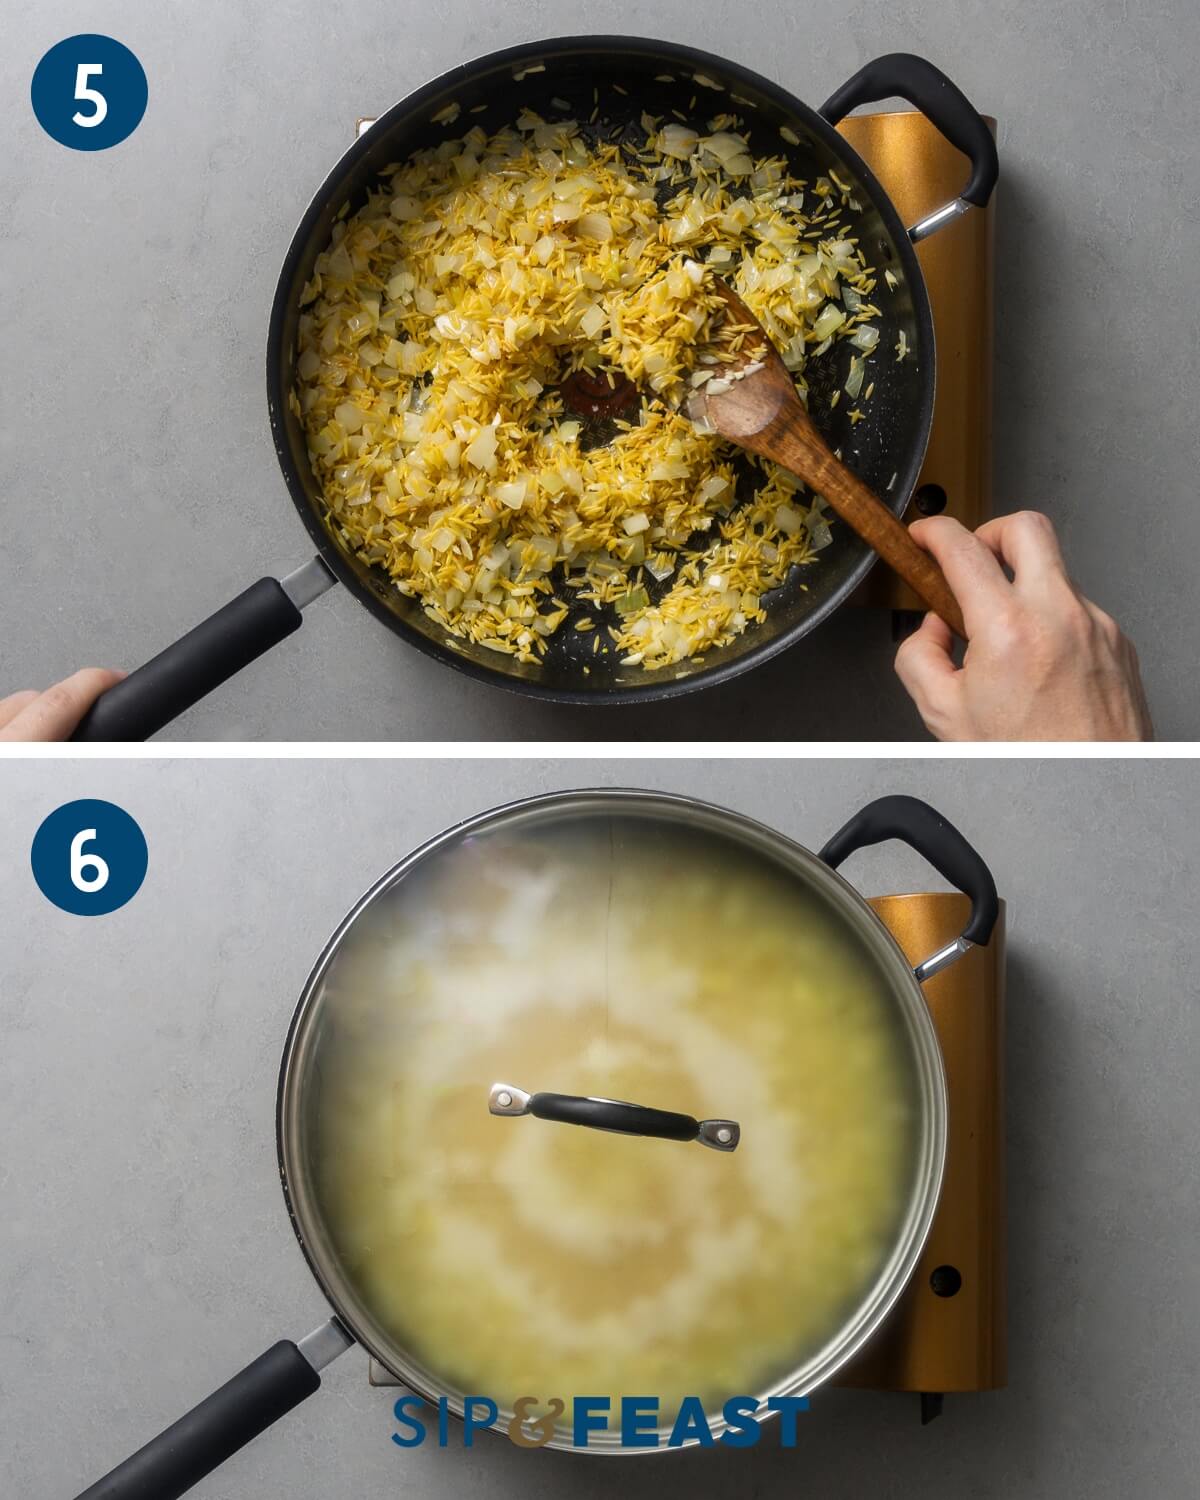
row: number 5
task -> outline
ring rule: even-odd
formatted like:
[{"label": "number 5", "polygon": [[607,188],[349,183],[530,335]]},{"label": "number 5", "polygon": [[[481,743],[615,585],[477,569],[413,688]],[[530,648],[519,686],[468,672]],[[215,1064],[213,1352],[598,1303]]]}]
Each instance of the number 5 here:
[{"label": "number 5", "polygon": [[96,839],[97,832],[95,828],[81,830],[72,840],[70,847],[70,880],[76,888],[86,893],[98,892],[107,884],[110,872],[108,864],[99,855],[82,853],[82,845]]},{"label": "number 5", "polygon": [[81,127],[96,127],[107,117],[108,105],[105,96],[96,89],[88,87],[89,78],[102,74],[102,65],[80,63],[77,68],[74,98],[78,101],[86,101],[94,106],[92,114],[86,115],[77,110],[72,117],[72,122]]}]

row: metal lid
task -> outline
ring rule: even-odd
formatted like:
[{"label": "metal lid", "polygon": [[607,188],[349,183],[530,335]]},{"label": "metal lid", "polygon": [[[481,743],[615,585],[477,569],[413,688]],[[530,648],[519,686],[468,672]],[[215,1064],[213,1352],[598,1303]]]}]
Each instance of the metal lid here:
[{"label": "metal lid", "polygon": [[[731,1395],[801,1394],[828,1376],[865,1340],[901,1289],[927,1232],[940,1182],[946,1111],[938,1050],[919,989],[886,930],[857,894],[811,854],[754,822],[689,800],[635,792],[584,792],[522,802],[450,830],[391,871],[344,920],[313,972],[296,1013],[280,1077],[280,1155],[285,1191],[306,1256],[338,1312],[381,1363],[424,1396],[491,1396],[506,1414],[519,1396],[569,1401],[583,1395],[658,1394],[667,1427],[682,1396],[698,1395],[715,1414]],[[621,1451],[616,1433],[591,1436],[598,1451]]]}]

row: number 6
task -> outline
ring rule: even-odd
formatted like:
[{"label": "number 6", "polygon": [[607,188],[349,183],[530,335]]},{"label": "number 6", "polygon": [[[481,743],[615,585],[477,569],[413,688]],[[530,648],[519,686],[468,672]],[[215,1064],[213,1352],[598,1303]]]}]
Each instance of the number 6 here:
[{"label": "number 6", "polygon": [[72,122],[79,126],[88,128],[97,126],[107,117],[108,105],[105,96],[97,90],[88,87],[89,78],[102,74],[102,65],[80,63],[77,68],[74,98],[79,101],[86,101],[94,106],[92,114],[84,115],[77,110],[72,117]]},{"label": "number 6", "polygon": [[[109,867],[104,859],[93,853],[83,854],[82,847],[85,843],[95,840],[97,833],[96,829],[82,829],[72,840],[70,847],[70,880],[76,888],[86,893],[98,892],[107,884],[109,877]],[[94,871],[90,875],[85,873],[88,869]]]}]

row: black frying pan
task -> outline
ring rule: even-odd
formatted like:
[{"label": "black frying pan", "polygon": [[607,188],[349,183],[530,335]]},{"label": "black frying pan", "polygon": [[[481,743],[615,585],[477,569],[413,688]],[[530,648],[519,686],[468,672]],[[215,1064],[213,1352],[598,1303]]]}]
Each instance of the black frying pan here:
[{"label": "black frying pan", "polygon": [[[267,355],[268,406],[279,465],[319,557],[282,580],[262,579],[100,698],[75,735],[84,740],[144,740],[299,627],[303,608],[336,581],[351,589],[377,618],[425,653],[476,678],[536,696],[570,703],[631,702],[673,696],[728,679],[785,649],[816,626],[855,590],[875,558],[845,527],[835,527],[835,542],[768,599],[767,620],[697,662],[655,672],[592,653],[590,639],[564,626],[542,660],[528,664],[451,637],[381,573],[341,546],[325,523],[323,498],[308,461],[304,434],[286,399],[293,384],[300,294],[341,210],[355,212],[384,168],[467,127],[435,124],[432,117],[453,100],[472,123],[494,132],[528,105],[546,118],[588,118],[599,98],[598,139],[642,145],[641,115],[680,112],[704,131],[708,117],[732,109],[746,121],[753,150],[788,155],[792,172],[809,180],[834,170],[861,206],[852,227],[876,271],[890,270],[898,283],[892,296],[881,297],[880,348],[887,352],[904,333],[911,357],[873,360],[874,394],[857,426],[829,401],[846,377],[850,351],[837,345],[809,365],[810,407],[821,430],[863,480],[902,514],[915,486],[928,439],[934,399],[934,342],[929,300],[912,243],[989,198],[999,172],[994,142],[985,122],[956,87],[930,63],[905,53],[879,58],[842,86],[817,113],[777,85],[733,63],[676,44],[627,37],[585,37],[523,44],[461,66],[422,87],[388,111],[348,150],[316,194],[297,230],[281,270],[270,322]],[[915,104],[970,159],[970,175],[961,197],[906,229],[871,172],[833,126],[856,106],[896,96]],[[786,125],[800,144],[788,145],[778,133]]]}]

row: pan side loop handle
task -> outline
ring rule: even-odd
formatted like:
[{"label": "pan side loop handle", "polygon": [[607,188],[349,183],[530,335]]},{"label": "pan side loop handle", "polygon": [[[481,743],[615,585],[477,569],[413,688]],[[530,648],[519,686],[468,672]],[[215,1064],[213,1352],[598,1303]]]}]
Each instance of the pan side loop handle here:
[{"label": "pan side loop handle", "polygon": [[958,198],[934,211],[908,230],[913,242],[927,237],[973,207],[986,207],[999,177],[999,162],[995,140],[987,121],[945,74],[927,60],[913,54],[893,53],[873,60],[847,81],[824,104],[819,112],[834,126],[860,105],[895,97],[903,98],[922,112],[950,143],[970,159],[970,175]]},{"label": "pan side loop handle", "polygon": [[891,795],[871,802],[853,817],[828,841],[818,857],[835,870],[856,850],[897,838],[927,859],[942,876],[971,900],[970,920],[959,937],[916,967],[915,974],[921,983],[955,961],[976,945],[988,944],[999,913],[999,900],[992,874],[981,856],[957,829],[931,806],[909,795]]},{"label": "pan side loop handle", "polygon": [[319,1369],[353,1342],[335,1319],[298,1343],[279,1341],[116,1468],[81,1493],[76,1500],[175,1500],[318,1389],[321,1383]]},{"label": "pan side loop handle", "polygon": [[681,1141],[696,1141],[713,1149],[728,1152],[736,1149],[740,1139],[740,1126],[732,1120],[698,1120],[689,1115],[605,1098],[568,1095],[549,1092],[528,1093],[512,1085],[496,1082],[489,1092],[489,1109],[492,1114],[509,1116],[529,1114],[543,1120],[583,1126],[603,1131]]},{"label": "pan side loop handle", "polygon": [[126,742],[146,740],[300,627],[303,607],[334,583],[333,576],[318,558],[282,580],[262,578],[101,696],[81,721],[72,738],[84,742]]}]

